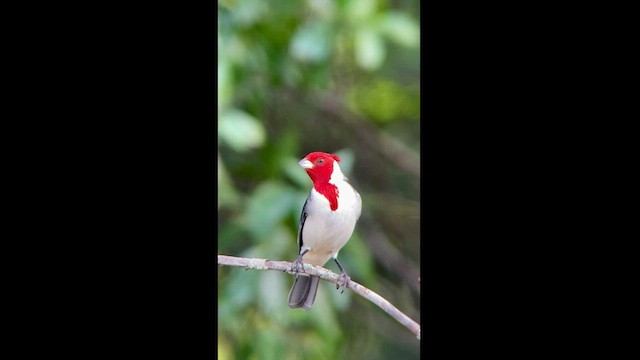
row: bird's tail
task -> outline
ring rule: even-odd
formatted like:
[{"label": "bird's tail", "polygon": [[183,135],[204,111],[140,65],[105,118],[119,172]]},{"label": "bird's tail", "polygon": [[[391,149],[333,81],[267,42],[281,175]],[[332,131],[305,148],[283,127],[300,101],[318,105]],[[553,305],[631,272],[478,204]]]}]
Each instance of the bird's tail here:
[{"label": "bird's tail", "polygon": [[320,278],[315,276],[308,276],[301,275],[297,276],[289,294],[288,303],[290,308],[299,308],[301,307],[307,310],[311,308],[315,300]]}]

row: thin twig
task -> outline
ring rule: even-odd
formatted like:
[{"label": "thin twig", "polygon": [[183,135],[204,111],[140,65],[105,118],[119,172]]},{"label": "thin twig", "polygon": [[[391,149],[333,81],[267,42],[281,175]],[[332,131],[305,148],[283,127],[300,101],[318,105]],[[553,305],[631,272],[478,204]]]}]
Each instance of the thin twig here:
[{"label": "thin twig", "polygon": [[[348,288],[352,290],[357,294],[365,298],[375,304],[390,315],[400,323],[406,327],[420,339],[420,325],[399,310],[388,301],[373,291],[352,280],[348,283]],[[218,255],[218,265],[222,265],[242,267],[246,269],[267,270],[277,270],[286,272],[290,274],[296,274],[291,271],[292,262],[283,261],[275,261],[264,259],[244,258],[222,255]],[[304,272],[335,284],[339,276],[331,271],[322,267],[304,264]]]}]

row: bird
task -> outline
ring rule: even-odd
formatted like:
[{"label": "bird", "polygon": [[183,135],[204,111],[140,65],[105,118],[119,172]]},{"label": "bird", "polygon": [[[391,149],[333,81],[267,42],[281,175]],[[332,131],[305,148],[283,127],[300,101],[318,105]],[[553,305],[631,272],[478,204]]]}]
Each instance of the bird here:
[{"label": "bird", "polygon": [[342,288],[342,293],[348,285],[350,278],[338,260],[338,253],[351,237],[361,213],[362,203],[360,195],[348,181],[338,164],[341,160],[339,156],[323,152],[311,152],[297,163],[303,168],[313,182],[313,186],[303,206],[299,223],[297,240],[298,248],[298,255],[292,265],[291,269],[296,275],[294,283],[289,293],[288,300],[289,307],[293,309],[298,308],[310,310],[315,300],[320,278],[304,274],[304,263],[323,267],[331,258],[335,261],[342,274],[338,278],[337,289]]}]

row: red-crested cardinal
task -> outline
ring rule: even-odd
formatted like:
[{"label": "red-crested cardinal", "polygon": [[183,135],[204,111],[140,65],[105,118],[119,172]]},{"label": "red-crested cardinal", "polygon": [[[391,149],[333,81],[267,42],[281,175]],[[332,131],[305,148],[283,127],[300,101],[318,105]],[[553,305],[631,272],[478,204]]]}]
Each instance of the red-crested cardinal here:
[{"label": "red-crested cardinal", "polygon": [[[298,256],[292,266],[292,270],[298,273],[304,270],[303,263],[322,266],[331,258],[335,261],[341,272],[337,288],[343,287],[343,291],[351,280],[337,259],[338,253],[350,238],[361,213],[361,199],[359,194],[347,181],[338,164],[340,158],[336,155],[320,152],[312,152],[297,163],[304,168],[313,182],[313,187],[302,209],[298,232]],[[288,299],[289,307],[310,309],[314,303],[320,279],[318,277],[301,274],[297,274]]]}]

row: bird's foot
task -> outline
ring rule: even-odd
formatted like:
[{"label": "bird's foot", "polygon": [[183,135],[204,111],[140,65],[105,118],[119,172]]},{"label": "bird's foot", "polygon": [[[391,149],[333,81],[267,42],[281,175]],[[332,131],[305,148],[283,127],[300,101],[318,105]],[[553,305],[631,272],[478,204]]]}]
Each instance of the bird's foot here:
[{"label": "bird's foot", "polygon": [[350,277],[348,276],[346,272],[342,272],[339,276],[337,280],[336,287],[338,289],[342,289],[341,291],[341,295],[344,291],[348,286],[350,281]]},{"label": "bird's foot", "polygon": [[294,262],[293,263],[291,269],[292,272],[297,273],[304,272],[304,266],[302,260],[302,256],[298,256]]}]

